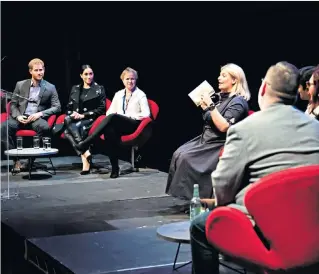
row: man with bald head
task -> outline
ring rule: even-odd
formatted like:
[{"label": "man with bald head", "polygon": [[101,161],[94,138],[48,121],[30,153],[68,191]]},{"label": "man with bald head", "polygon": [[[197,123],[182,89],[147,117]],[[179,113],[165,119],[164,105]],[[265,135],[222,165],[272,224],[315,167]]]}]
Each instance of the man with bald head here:
[{"label": "man with bald head", "polygon": [[[236,208],[242,211],[251,218],[243,202],[244,196],[250,185],[267,175],[284,169],[307,165],[319,164],[319,122],[296,109],[292,106],[296,99],[299,82],[299,70],[292,64],[285,62],[279,62],[269,68],[260,88],[258,100],[261,111],[257,112],[230,128],[228,132],[223,154],[216,169],[211,175],[215,199],[202,199],[213,209],[219,206],[227,206]],[[205,223],[210,212],[206,212],[195,218],[191,225],[191,244],[193,263],[193,274],[209,273],[214,274],[219,273],[218,251],[207,242],[205,231]],[[257,234],[259,229],[255,227]],[[254,223],[252,218],[252,227]]]}]

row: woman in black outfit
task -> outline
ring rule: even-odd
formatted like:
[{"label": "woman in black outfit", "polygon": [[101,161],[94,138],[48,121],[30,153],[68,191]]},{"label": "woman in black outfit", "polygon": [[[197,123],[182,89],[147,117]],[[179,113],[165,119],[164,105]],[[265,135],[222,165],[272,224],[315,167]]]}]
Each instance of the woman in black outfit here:
[{"label": "woman in black outfit", "polygon": [[248,86],[244,72],[240,67],[234,64],[227,64],[221,68],[220,76],[218,78],[220,94],[220,99],[217,103],[213,103],[212,99],[208,96],[201,98],[201,104],[203,115],[204,124],[202,134],[178,148],[173,155],[170,166],[166,189],[166,193],[173,196],[188,200],[192,198],[194,184],[199,184],[199,189],[200,197],[212,197],[212,191],[211,173],[216,167],[218,162],[221,149],[225,143],[227,130],[231,125],[235,124],[248,116],[248,101],[250,97]]},{"label": "woman in black outfit", "polygon": [[103,86],[97,84],[94,80],[94,74],[92,68],[88,65],[83,65],[81,68],[80,78],[81,76],[83,83],[73,86],[71,90],[70,97],[68,105],[67,114],[64,120],[65,131],[64,132],[65,136],[71,143],[77,155],[81,155],[83,166],[83,168],[80,174],[82,175],[86,175],[90,173],[92,155],[91,157],[90,148],[88,148],[84,151],[78,150],[76,147],[77,144],[87,137],[90,128],[97,117],[105,113],[105,101],[106,99],[105,90]]}]

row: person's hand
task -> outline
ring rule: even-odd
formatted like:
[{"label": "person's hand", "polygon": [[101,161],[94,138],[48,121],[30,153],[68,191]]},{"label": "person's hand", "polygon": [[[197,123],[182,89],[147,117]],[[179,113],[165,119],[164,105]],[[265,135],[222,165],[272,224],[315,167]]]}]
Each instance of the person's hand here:
[{"label": "person's hand", "polygon": [[205,103],[207,105],[205,106],[210,106],[213,102],[210,96],[208,95],[210,94],[204,93],[206,94],[202,94],[201,97],[201,101]]},{"label": "person's hand", "polygon": [[70,116],[71,117],[76,120],[79,120],[84,118],[84,115],[82,114],[77,113],[79,112],[74,111],[73,112]]},{"label": "person's hand", "polygon": [[30,122],[36,121],[37,120],[44,115],[43,114],[42,112],[38,112],[29,116],[27,121]]},{"label": "person's hand", "polygon": [[25,124],[29,123],[28,122],[28,118],[26,116],[22,115],[21,115],[17,117],[17,119],[20,123]]},{"label": "person's hand", "polygon": [[206,205],[208,209],[209,208],[210,209],[214,207],[215,205],[216,200],[214,199],[200,199],[200,201],[201,203]]},{"label": "person's hand", "polygon": [[201,97],[200,105],[203,110],[206,110],[208,106],[206,104]]}]

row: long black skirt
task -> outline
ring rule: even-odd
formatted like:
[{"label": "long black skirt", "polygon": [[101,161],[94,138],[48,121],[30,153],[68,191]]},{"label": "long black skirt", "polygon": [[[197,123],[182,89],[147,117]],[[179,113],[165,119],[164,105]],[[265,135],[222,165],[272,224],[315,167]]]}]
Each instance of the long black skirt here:
[{"label": "long black skirt", "polygon": [[213,194],[212,187],[211,173],[215,170],[219,159],[220,152],[225,143],[225,140],[216,139],[207,143],[202,141],[202,134],[178,148],[174,153],[170,165],[168,179],[166,189],[166,193],[173,196],[188,200],[191,200],[193,193],[193,188],[194,184],[199,184],[199,192],[201,198],[211,198]]}]

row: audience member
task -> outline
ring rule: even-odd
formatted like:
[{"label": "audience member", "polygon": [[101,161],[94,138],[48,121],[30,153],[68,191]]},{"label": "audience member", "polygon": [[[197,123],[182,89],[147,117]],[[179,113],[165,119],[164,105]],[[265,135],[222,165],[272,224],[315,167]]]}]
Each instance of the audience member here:
[{"label": "audience member", "polygon": [[309,104],[306,111],[307,114],[316,119],[319,120],[319,64],[314,71],[310,79],[306,82],[308,90],[309,96]]}]

